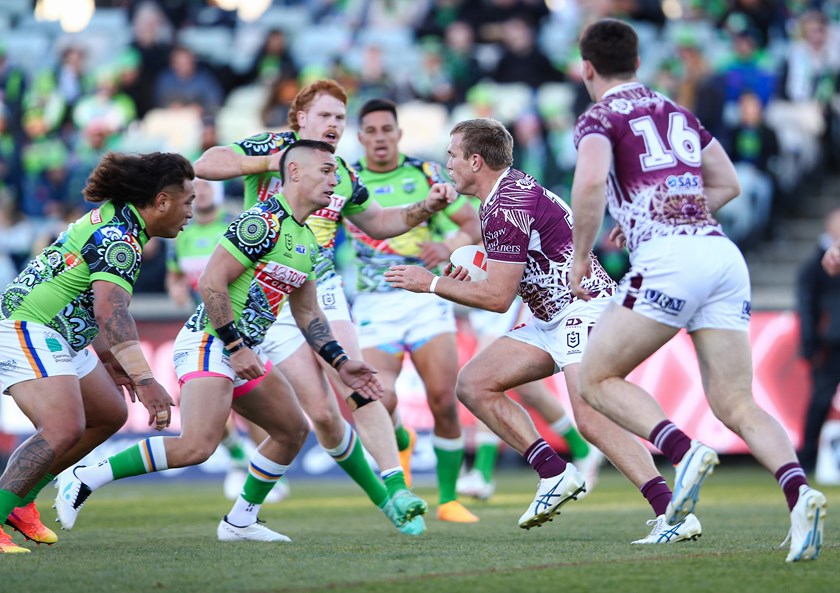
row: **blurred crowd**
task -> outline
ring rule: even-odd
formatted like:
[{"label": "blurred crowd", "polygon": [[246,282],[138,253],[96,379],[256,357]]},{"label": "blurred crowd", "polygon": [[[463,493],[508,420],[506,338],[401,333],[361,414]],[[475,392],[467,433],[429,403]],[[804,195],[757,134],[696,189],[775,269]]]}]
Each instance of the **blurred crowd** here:
[{"label": "blurred crowd", "polygon": [[[575,162],[572,127],[590,102],[579,77],[578,32],[592,19],[610,15],[631,21],[640,33],[643,81],[693,110],[727,149],[739,171],[744,195],[718,213],[729,234],[745,250],[770,237],[777,226],[840,160],[840,39],[840,1],[788,0],[277,0],[257,22],[245,22],[205,0],[100,0],[90,27],[78,35],[67,35],[33,18],[30,10],[0,14],[0,286],[11,280],[20,266],[88,208],[80,196],[86,178],[104,152],[166,150],[197,158],[205,149],[262,131],[285,129],[290,102],[300,88],[314,79],[330,77],[344,85],[350,97],[348,127],[338,151],[351,162],[360,154],[355,135],[355,110],[370,97],[388,97],[398,102],[407,153],[441,161],[452,122],[472,117],[495,117],[508,125],[515,137],[515,164],[566,198]],[[164,248],[151,242],[137,291],[164,291]],[[615,277],[624,271],[626,256],[605,244],[598,246],[603,263]],[[228,200],[236,205],[242,186],[227,185]]]}]

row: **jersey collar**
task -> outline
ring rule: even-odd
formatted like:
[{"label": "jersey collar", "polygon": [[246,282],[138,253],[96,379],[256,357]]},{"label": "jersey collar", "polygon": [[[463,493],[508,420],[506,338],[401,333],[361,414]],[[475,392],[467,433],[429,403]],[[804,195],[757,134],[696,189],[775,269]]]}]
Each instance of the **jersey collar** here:
[{"label": "jersey collar", "polygon": [[611,95],[626,91],[631,89],[639,87],[643,87],[642,83],[635,81],[631,81],[633,82],[622,83],[608,89],[602,96],[602,100],[607,97]]},{"label": "jersey collar", "polygon": [[288,203],[286,198],[282,195],[283,194],[279,192],[271,196],[276,199],[285,212],[288,214],[289,218],[295,222],[298,226],[302,227],[306,226],[305,223],[298,222],[295,218]]},{"label": "jersey collar", "polygon": [[[135,205],[129,202],[126,202],[125,205],[127,205],[130,211],[131,211],[139,226],[141,231],[145,234],[147,242],[150,238],[146,229],[146,223],[143,217],[139,213]],[[119,207],[114,203],[115,210]]]}]

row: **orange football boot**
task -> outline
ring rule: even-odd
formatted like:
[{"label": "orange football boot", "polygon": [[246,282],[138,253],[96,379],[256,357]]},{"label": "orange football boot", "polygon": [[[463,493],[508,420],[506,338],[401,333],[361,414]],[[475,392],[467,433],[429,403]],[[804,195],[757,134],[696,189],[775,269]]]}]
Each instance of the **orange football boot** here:
[{"label": "orange football boot", "polygon": [[437,518],[442,521],[461,523],[476,523],[480,519],[472,513],[457,500],[453,500],[442,504],[437,509]]},{"label": "orange football boot", "polygon": [[33,501],[26,506],[15,508],[6,520],[6,524],[10,526],[19,532],[28,540],[34,541],[38,544],[44,543],[50,545],[56,542],[58,538],[56,534],[41,522],[39,513]]},{"label": "orange football boot", "polygon": [[3,531],[2,527],[0,527],[0,553],[30,553],[29,549],[18,546],[12,542],[11,537]]},{"label": "orange football boot", "polygon": [[412,427],[404,426],[409,435],[409,446],[404,450],[399,452],[399,461],[404,473],[405,482],[407,487],[410,488],[412,484],[411,461],[417,438],[417,433]]}]

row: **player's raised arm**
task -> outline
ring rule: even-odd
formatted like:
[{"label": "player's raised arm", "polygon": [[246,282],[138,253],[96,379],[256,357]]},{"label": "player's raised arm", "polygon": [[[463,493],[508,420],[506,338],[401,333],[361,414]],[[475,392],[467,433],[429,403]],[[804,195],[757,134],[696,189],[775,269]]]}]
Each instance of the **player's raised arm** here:
[{"label": "player's raised arm", "polygon": [[235,151],[229,146],[216,146],[210,148],[201,155],[194,165],[196,175],[201,178],[211,180],[226,180],[241,176],[258,174],[279,170],[279,160],[282,153],[253,156],[241,154]]},{"label": "player's raised arm", "polygon": [[426,221],[434,214],[447,206],[458,197],[452,184],[442,183],[437,183],[432,185],[425,200],[404,206],[395,206],[384,208],[374,201],[363,211],[348,217],[353,223],[374,239],[383,239],[397,236]]}]

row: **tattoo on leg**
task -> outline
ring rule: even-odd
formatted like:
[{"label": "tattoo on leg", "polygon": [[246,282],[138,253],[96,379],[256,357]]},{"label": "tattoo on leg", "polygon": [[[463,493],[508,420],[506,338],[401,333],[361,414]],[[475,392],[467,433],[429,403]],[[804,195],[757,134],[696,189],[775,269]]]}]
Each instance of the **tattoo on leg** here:
[{"label": "tattoo on leg", "polygon": [[0,478],[0,489],[6,490],[21,497],[25,496],[49,470],[56,456],[54,451],[41,434],[37,433],[25,441],[13,454],[9,460],[5,471]]}]

